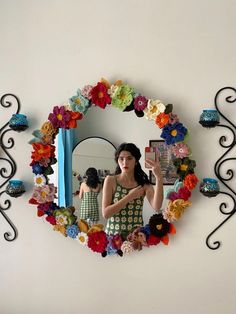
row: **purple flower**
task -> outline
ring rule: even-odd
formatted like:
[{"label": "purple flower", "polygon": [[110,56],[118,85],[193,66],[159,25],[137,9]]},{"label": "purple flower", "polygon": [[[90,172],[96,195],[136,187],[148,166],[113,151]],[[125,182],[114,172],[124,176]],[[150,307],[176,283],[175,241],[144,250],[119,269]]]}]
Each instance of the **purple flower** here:
[{"label": "purple flower", "polygon": [[134,100],[134,109],[138,111],[142,111],[146,108],[148,103],[148,99],[145,98],[147,97],[141,96],[137,96]]},{"label": "purple flower", "polygon": [[70,237],[72,238],[76,238],[79,233],[79,230],[77,225],[71,225],[67,226],[66,230],[66,234]]},{"label": "purple flower", "polygon": [[183,125],[182,123],[176,123],[172,125],[170,124],[168,124],[162,129],[161,138],[165,139],[166,144],[168,145],[173,144],[177,142],[183,141],[186,134],[187,134],[187,130]]},{"label": "purple flower", "polygon": [[50,113],[48,117],[49,120],[52,124],[54,128],[66,128],[68,123],[70,120],[70,115],[68,111],[62,105],[61,107],[55,106],[53,109],[53,113]]}]

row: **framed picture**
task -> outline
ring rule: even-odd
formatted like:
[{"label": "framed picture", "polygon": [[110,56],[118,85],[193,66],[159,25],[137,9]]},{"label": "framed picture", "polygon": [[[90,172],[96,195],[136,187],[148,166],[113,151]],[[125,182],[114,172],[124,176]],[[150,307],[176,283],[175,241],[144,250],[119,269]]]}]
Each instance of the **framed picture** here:
[{"label": "framed picture", "polygon": [[[158,151],[160,163],[162,171],[163,179],[163,184],[166,185],[173,185],[176,180],[178,177],[176,173],[176,169],[173,163],[173,157],[170,146],[166,145],[164,140],[150,140],[149,142],[149,146],[152,147],[156,147],[157,151]],[[152,173],[152,171],[149,171],[149,177],[152,184],[155,184],[155,178]]]}]

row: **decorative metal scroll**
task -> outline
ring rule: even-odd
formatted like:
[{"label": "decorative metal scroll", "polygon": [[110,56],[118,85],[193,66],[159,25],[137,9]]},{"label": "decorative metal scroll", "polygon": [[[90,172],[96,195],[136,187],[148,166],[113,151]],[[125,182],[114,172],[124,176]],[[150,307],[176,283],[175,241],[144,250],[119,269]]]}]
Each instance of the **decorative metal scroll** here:
[{"label": "decorative metal scroll", "polygon": [[222,175],[221,169],[223,169],[222,166],[227,164],[227,162],[231,161],[236,160],[236,158],[230,158],[226,156],[231,152],[236,145],[236,127],[232,121],[223,114],[219,108],[219,104],[223,102],[220,101],[220,96],[227,92],[228,96],[223,100],[227,103],[236,103],[236,89],[232,87],[224,87],[217,92],[214,101],[216,109],[221,117],[228,123],[226,124],[218,124],[217,126],[222,128],[226,128],[232,132],[232,141],[227,145],[227,138],[224,134],[220,137],[219,142],[220,146],[226,150],[223,154],[216,162],[214,167],[214,171],[216,176],[221,183],[227,188],[228,192],[219,191],[219,194],[227,195],[231,200],[230,210],[228,204],[224,202],[221,203],[219,207],[220,212],[227,217],[206,237],[206,244],[210,249],[215,250],[219,248],[221,244],[218,240],[211,243],[210,240],[213,234],[221,227],[235,214],[236,210],[236,193],[234,189],[228,183],[233,179],[234,175],[234,170],[230,168]]},{"label": "decorative metal scroll", "polygon": [[[6,212],[11,206],[11,202],[8,198],[3,201],[2,195],[6,193],[5,186],[11,178],[15,175],[17,167],[16,168],[16,163],[8,151],[13,148],[15,142],[11,136],[7,138],[8,132],[13,130],[11,128],[7,128],[9,125],[9,119],[0,129],[0,159],[1,165],[3,161],[4,166],[0,166],[0,178],[4,183],[0,182],[0,212],[4,218],[11,227],[12,231],[7,231],[3,234],[6,241],[12,241],[16,239],[18,234],[17,230],[15,226],[10,219],[6,213]],[[20,101],[15,95],[11,94],[6,94],[1,97],[0,102],[1,106],[7,109],[11,107],[15,102],[17,106],[16,114],[20,112]],[[13,102],[11,101],[13,98]]]}]

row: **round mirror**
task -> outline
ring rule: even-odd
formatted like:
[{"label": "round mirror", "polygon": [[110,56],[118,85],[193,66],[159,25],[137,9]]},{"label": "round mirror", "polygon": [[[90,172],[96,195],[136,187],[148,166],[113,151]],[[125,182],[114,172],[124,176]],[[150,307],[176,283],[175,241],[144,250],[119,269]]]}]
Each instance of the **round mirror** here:
[{"label": "round mirror", "polygon": [[104,179],[108,174],[112,174],[116,168],[116,164],[114,158],[115,151],[116,149],[114,145],[106,139],[98,137],[91,137],[83,140],[76,145],[73,151],[72,158],[72,177],[73,205],[76,210],[75,214],[80,218],[85,219],[89,224],[100,223],[105,224],[105,221],[102,216],[102,187]]}]

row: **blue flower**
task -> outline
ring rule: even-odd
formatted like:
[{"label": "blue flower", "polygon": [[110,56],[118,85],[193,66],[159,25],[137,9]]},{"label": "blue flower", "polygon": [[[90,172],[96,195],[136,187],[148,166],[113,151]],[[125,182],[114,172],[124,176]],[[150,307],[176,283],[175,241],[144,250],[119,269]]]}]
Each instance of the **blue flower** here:
[{"label": "blue flower", "polygon": [[87,111],[90,106],[89,100],[82,95],[80,89],[77,90],[77,95],[73,96],[69,99],[69,103],[72,111],[77,112],[79,112],[85,115]]},{"label": "blue flower", "polygon": [[149,224],[146,225],[140,228],[140,232],[144,233],[146,236],[147,238],[151,233]]},{"label": "blue flower", "polygon": [[43,174],[44,169],[41,165],[40,167],[40,164],[36,162],[36,164],[35,162],[32,166],[32,169],[33,173],[37,175],[38,174]]},{"label": "blue flower", "polygon": [[108,239],[108,244],[106,250],[108,255],[113,255],[117,253],[117,250],[113,248],[112,241],[113,236],[109,236]]},{"label": "blue flower", "polygon": [[66,230],[66,234],[70,237],[72,238],[76,238],[79,232],[78,226],[76,225],[71,225],[67,226]]},{"label": "blue flower", "polygon": [[168,124],[162,129],[161,138],[165,139],[166,144],[168,145],[183,141],[186,134],[187,134],[187,130],[183,125],[182,123],[175,123],[173,124]]}]

